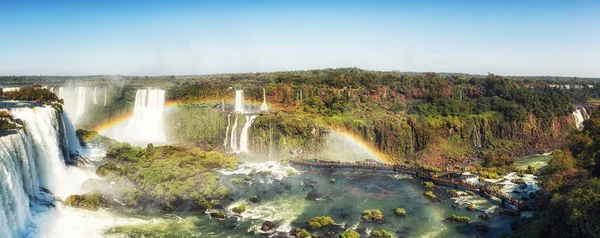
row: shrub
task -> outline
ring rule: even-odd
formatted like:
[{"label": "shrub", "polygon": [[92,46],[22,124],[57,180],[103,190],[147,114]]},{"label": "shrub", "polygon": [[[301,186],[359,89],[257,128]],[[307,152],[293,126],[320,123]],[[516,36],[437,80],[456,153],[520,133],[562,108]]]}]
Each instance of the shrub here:
[{"label": "shrub", "polygon": [[328,181],[333,184],[336,182],[335,178],[333,178]]},{"label": "shrub", "polygon": [[393,237],[391,233],[385,230],[381,229],[382,230],[373,230],[371,233],[372,237],[381,238],[391,238]]},{"label": "shrub", "polygon": [[254,203],[258,203],[259,201],[258,196],[257,195],[253,195],[249,200]]},{"label": "shrub", "polygon": [[458,197],[458,192],[455,190],[451,190],[450,192],[450,196],[453,197]]},{"label": "shrub", "polygon": [[432,189],[434,187],[434,183],[432,182],[424,182],[423,185],[426,189]]},{"label": "shrub", "polygon": [[341,233],[340,238],[360,238],[360,234],[354,230],[350,229],[343,231],[342,234]]},{"label": "shrub", "polygon": [[246,211],[246,204],[242,204],[242,205],[237,206],[232,209],[232,211],[238,214],[240,214]]},{"label": "shrub", "polygon": [[447,219],[452,221],[459,222],[469,222],[470,220],[470,218],[466,216],[458,216],[454,214],[452,214],[452,216]]},{"label": "shrub", "polygon": [[404,208],[398,208],[395,210],[395,214],[398,216],[403,216],[407,213],[406,212]]},{"label": "shrub", "polygon": [[427,191],[424,195],[429,198],[431,199],[435,199],[436,198],[435,193],[434,195],[432,191]]},{"label": "shrub", "polygon": [[381,211],[377,209],[373,209],[369,210],[364,210],[362,214],[363,215],[362,218],[364,221],[373,222],[382,222],[384,218],[384,217]]},{"label": "shrub", "polygon": [[475,192],[474,192],[470,190],[466,190],[465,192],[469,195],[475,195]]},{"label": "shrub", "polygon": [[312,229],[319,229],[323,227],[330,226],[335,224],[334,220],[331,217],[327,216],[320,216],[312,218],[307,222],[309,228]]},{"label": "shrub", "polygon": [[476,209],[476,208],[474,204],[469,204],[467,207],[468,210],[471,211],[475,211]]}]

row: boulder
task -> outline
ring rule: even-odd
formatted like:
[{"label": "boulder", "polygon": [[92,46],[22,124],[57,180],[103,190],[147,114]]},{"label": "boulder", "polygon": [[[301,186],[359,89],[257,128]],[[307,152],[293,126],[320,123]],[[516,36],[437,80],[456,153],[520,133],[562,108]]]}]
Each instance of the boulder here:
[{"label": "boulder", "polygon": [[261,229],[262,231],[266,232],[272,229],[273,227],[274,229],[274,225],[273,223],[269,221],[265,221],[262,226]]}]

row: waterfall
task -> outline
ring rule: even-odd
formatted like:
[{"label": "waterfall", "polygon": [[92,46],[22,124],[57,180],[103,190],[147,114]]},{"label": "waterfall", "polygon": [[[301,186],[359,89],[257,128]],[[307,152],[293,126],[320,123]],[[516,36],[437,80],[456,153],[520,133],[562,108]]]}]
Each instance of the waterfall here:
[{"label": "waterfall", "polygon": [[232,151],[237,152],[237,146],[236,135],[236,131],[238,123],[238,114],[236,114],[236,117],[233,125],[231,131],[230,142],[230,146],[232,150]]},{"label": "waterfall", "polygon": [[107,88],[104,88],[104,106],[108,105],[107,104]]},{"label": "waterfall", "polygon": [[240,89],[235,91],[235,112],[244,113],[245,109],[244,111],[243,91],[243,90]]},{"label": "waterfall", "polygon": [[63,87],[59,87],[59,93],[58,97],[61,98],[63,98]]},{"label": "waterfall", "polygon": [[[31,232],[30,228],[35,226],[32,222],[32,212],[42,211],[54,203],[54,197],[46,192],[51,191],[54,195],[64,198],[69,195],[80,192],[79,185],[87,179],[90,175],[74,167],[67,167],[64,162],[68,156],[62,152],[69,149],[60,147],[68,146],[61,142],[62,138],[68,139],[68,144],[75,145],[78,141],[72,141],[71,136],[61,134],[64,130],[72,127],[64,113],[58,112],[50,106],[33,106],[29,107],[17,107],[10,110],[13,117],[24,122],[25,129],[19,129],[12,133],[0,137],[0,207],[0,231],[3,236],[14,237],[22,236],[26,232]],[[71,149],[76,149],[73,145]]]},{"label": "waterfall", "polygon": [[582,111],[582,115],[584,119],[585,120],[586,120],[590,118],[590,116],[585,108],[586,107],[580,107],[581,113]]},{"label": "waterfall", "polygon": [[80,86],[77,89],[77,103],[76,112],[75,116],[73,120],[74,123],[77,124],[80,118],[84,115],[85,111],[86,87]]},{"label": "waterfall", "polygon": [[266,101],[266,92],[264,88],[263,89],[263,102],[260,108],[261,111],[268,111],[269,109],[269,108]]},{"label": "waterfall", "polygon": [[145,145],[149,143],[166,143],[167,140],[164,134],[163,123],[163,116],[165,95],[165,91],[160,89],[141,89],[136,92],[133,115],[123,126],[125,127],[116,127],[107,133],[108,136],[122,142],[126,142],[137,145]]},{"label": "waterfall", "polygon": [[242,129],[240,136],[240,148],[239,152],[242,152],[249,153],[248,145],[248,141],[249,137],[248,131],[250,127],[256,118],[258,116],[254,115],[246,115],[246,122]]},{"label": "waterfall", "polygon": [[93,104],[96,105],[97,105],[97,99],[96,95],[97,87],[94,87],[93,94]]},{"label": "waterfall", "polygon": [[576,127],[580,130],[584,129],[583,128],[583,124],[584,118],[580,109],[581,108],[576,108],[576,109],[573,113],[574,118]]},{"label": "waterfall", "polygon": [[223,144],[224,149],[228,148],[227,147],[227,142],[229,138],[228,136],[230,125],[230,120],[231,114],[228,114],[227,117],[227,125],[225,133],[226,136]]},{"label": "waterfall", "polygon": [[480,129],[475,122],[473,125],[473,145],[478,148],[482,148],[483,144],[482,135],[481,137]]}]

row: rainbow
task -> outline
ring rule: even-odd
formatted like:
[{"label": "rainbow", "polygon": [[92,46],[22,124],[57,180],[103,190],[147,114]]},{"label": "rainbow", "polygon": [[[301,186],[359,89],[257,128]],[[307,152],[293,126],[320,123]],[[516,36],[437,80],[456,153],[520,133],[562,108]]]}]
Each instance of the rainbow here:
[{"label": "rainbow", "polygon": [[369,154],[371,158],[383,163],[391,163],[395,162],[391,157],[385,154],[378,149],[374,146],[369,143],[361,137],[346,129],[341,127],[335,127],[331,129],[342,135],[356,144],[356,146],[361,148]]},{"label": "rainbow", "polygon": [[[355,146],[362,149],[369,154],[371,158],[381,162],[395,162],[394,159],[384,153],[361,137],[343,127],[332,127],[332,130],[342,135],[355,144]],[[99,135],[105,134],[112,129],[126,123],[132,117],[133,113],[127,113],[109,119],[99,124],[92,129],[93,130],[99,133]],[[219,104],[223,101],[214,99],[210,100],[204,99],[205,100],[189,101],[169,101],[165,103],[165,111],[173,110],[183,105],[189,105],[207,103]],[[251,101],[244,104],[259,107],[262,102],[255,102]],[[230,104],[235,103],[233,100],[226,100],[225,103]]]},{"label": "rainbow", "polygon": [[[110,118],[93,127],[92,129],[100,134],[104,134],[108,131],[127,122],[134,114],[130,112]],[[166,111],[173,110],[183,105],[190,105],[204,103],[208,103],[219,104],[223,101],[214,99],[202,99],[204,100],[188,101],[168,101],[165,103],[164,110]],[[247,101],[244,105],[252,105],[258,107],[263,103],[261,102]],[[232,100],[225,100],[225,103],[230,104],[236,103]]]}]

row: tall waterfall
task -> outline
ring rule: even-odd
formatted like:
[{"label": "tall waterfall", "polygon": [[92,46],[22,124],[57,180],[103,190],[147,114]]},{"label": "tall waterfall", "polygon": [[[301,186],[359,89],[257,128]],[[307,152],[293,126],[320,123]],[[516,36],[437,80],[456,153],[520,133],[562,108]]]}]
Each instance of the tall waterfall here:
[{"label": "tall waterfall", "polygon": [[157,89],[139,89],[136,93],[133,116],[129,119],[123,127],[117,127],[107,133],[108,136],[114,138],[119,141],[126,142],[137,145],[145,145],[149,143],[166,143],[167,140],[164,134],[163,123],[163,116],[165,96],[165,90]]},{"label": "tall waterfall", "polygon": [[59,87],[59,93],[58,97],[61,98],[63,98],[64,94],[63,95],[64,92],[63,87]]},{"label": "tall waterfall", "polygon": [[244,113],[245,110],[244,109],[243,92],[244,91],[240,89],[235,91],[235,112]]},{"label": "tall waterfall", "polygon": [[246,115],[246,122],[240,134],[240,148],[239,152],[242,152],[249,153],[248,144],[249,135],[248,132],[250,127],[256,118],[258,116],[254,115]]},{"label": "tall waterfall", "polygon": [[237,146],[236,135],[236,131],[238,123],[238,114],[236,114],[236,117],[233,125],[231,131],[230,142],[230,146],[232,150],[232,151],[237,152]]},{"label": "tall waterfall", "polygon": [[229,135],[230,124],[231,118],[231,114],[228,114],[227,117],[227,125],[225,133],[226,136],[224,141],[223,146],[226,150],[227,147],[227,143],[229,138],[228,133]]},{"label": "tall waterfall", "polygon": [[79,86],[77,89],[77,104],[75,116],[73,120],[74,123],[76,124],[83,115],[84,115],[85,111],[86,92],[86,88],[82,86]]},{"label": "tall waterfall", "polygon": [[10,112],[14,118],[22,120],[26,129],[20,129],[13,133],[0,137],[0,207],[0,231],[3,236],[12,237],[19,237],[32,227],[32,212],[43,209],[54,202],[52,195],[46,193],[45,188],[57,196],[64,198],[69,195],[79,192],[79,185],[87,179],[89,175],[74,167],[67,167],[64,162],[68,155],[62,152],[70,150],[60,141],[67,139],[71,149],[76,148],[77,141],[70,141],[74,138],[64,134],[70,130],[74,131],[65,114],[58,112],[50,106],[13,107]]},{"label": "tall waterfall", "polygon": [[93,104],[96,105],[97,105],[97,99],[96,95],[97,87],[94,87],[93,94]]},{"label": "tall waterfall", "polygon": [[[578,106],[575,111],[573,113],[574,118],[576,127],[580,130],[584,129],[583,128],[583,124],[584,118],[582,114],[582,111]],[[586,113],[587,115],[587,112]]]},{"label": "tall waterfall", "polygon": [[104,106],[108,105],[107,104],[107,88],[104,88]]},{"label": "tall waterfall", "polygon": [[269,109],[268,104],[267,106],[266,96],[266,92],[264,88],[263,89],[263,103],[261,105],[260,110],[263,111],[268,111]]}]

